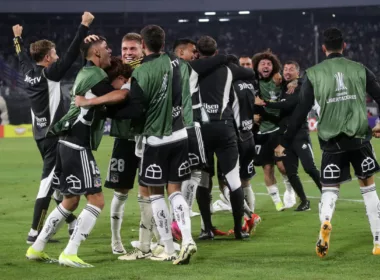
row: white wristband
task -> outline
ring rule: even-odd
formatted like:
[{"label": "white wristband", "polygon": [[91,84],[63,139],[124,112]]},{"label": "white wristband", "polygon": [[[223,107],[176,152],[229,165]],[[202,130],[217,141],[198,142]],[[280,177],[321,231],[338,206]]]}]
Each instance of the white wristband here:
[{"label": "white wristband", "polygon": [[126,83],[120,88],[123,90],[130,90],[131,85],[128,81],[128,83]]}]

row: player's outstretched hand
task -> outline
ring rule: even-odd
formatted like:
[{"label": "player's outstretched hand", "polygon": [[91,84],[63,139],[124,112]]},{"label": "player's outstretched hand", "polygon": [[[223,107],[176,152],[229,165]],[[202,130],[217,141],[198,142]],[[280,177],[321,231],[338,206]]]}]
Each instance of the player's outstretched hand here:
[{"label": "player's outstretched hand", "polygon": [[82,24],[88,27],[89,27],[94,19],[94,16],[89,12],[85,11],[82,16]]},{"label": "player's outstretched hand", "polygon": [[380,138],[380,122],[378,122],[374,128],[372,130],[372,135],[376,138]]},{"label": "player's outstretched hand", "polygon": [[13,29],[14,37],[21,37],[23,29],[24,28],[20,25],[18,24],[16,25],[15,25],[11,28]]},{"label": "player's outstretched hand", "polygon": [[88,35],[84,40],[85,44],[86,43],[94,42],[99,40],[99,37],[96,35]]},{"label": "player's outstretched hand", "polygon": [[287,85],[287,92],[285,93],[289,94],[293,94],[298,85],[298,81],[296,80],[295,80],[291,82]]},{"label": "player's outstretched hand", "polygon": [[265,101],[263,101],[260,97],[256,96],[255,99],[255,105],[260,106],[265,106],[266,105]]},{"label": "player's outstretched hand", "polygon": [[285,152],[285,148],[283,146],[279,145],[278,145],[275,150],[274,153],[275,151],[275,156],[278,157],[282,157],[287,155],[283,152]]},{"label": "player's outstretched hand", "polygon": [[87,99],[83,96],[76,96],[75,99],[75,105],[78,107],[85,107],[90,105],[90,99]]}]

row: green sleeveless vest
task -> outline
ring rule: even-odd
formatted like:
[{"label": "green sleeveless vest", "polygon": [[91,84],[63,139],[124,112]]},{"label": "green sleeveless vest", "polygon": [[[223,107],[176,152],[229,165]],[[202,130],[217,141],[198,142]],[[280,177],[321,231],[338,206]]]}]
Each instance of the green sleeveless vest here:
[{"label": "green sleeveless vest", "polygon": [[368,131],[368,124],[366,106],[366,74],[365,67],[361,64],[352,61],[342,57],[327,59],[305,71],[314,89],[315,100],[320,108],[318,113],[319,117],[317,130],[319,136],[322,140],[327,141],[342,133],[346,134],[347,136],[364,139]]}]

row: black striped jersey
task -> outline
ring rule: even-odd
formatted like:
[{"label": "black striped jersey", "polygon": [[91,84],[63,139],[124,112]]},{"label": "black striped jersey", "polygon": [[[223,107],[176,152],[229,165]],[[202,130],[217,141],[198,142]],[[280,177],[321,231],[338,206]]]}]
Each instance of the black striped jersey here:
[{"label": "black striped jersey", "polygon": [[19,60],[22,73],[24,77],[25,87],[26,92],[31,102],[31,108],[33,131],[35,140],[39,140],[46,137],[50,127],[62,118],[65,114],[67,109],[65,107],[61,89],[61,80],[77,58],[80,52],[80,46],[82,42],[87,35],[88,27],[80,24],[75,37],[66,53],[59,60],[48,67],[41,66],[31,62],[24,48],[21,37],[14,38],[14,44]]}]

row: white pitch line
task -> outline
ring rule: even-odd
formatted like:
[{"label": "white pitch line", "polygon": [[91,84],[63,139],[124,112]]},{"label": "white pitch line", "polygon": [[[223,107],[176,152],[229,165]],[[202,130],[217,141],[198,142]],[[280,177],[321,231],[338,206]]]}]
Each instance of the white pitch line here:
[{"label": "white pitch line", "polygon": [[[350,199],[338,198],[338,201],[340,201],[355,202],[364,203],[364,200],[356,199]],[[269,196],[269,194],[265,193],[261,193],[255,192],[255,195],[264,196]],[[211,192],[216,193],[220,193],[219,188],[219,186],[215,186],[212,188],[216,188],[219,190],[214,190]],[[320,197],[308,196],[306,197],[309,199],[320,199]],[[279,195],[282,196],[284,195]]]}]

